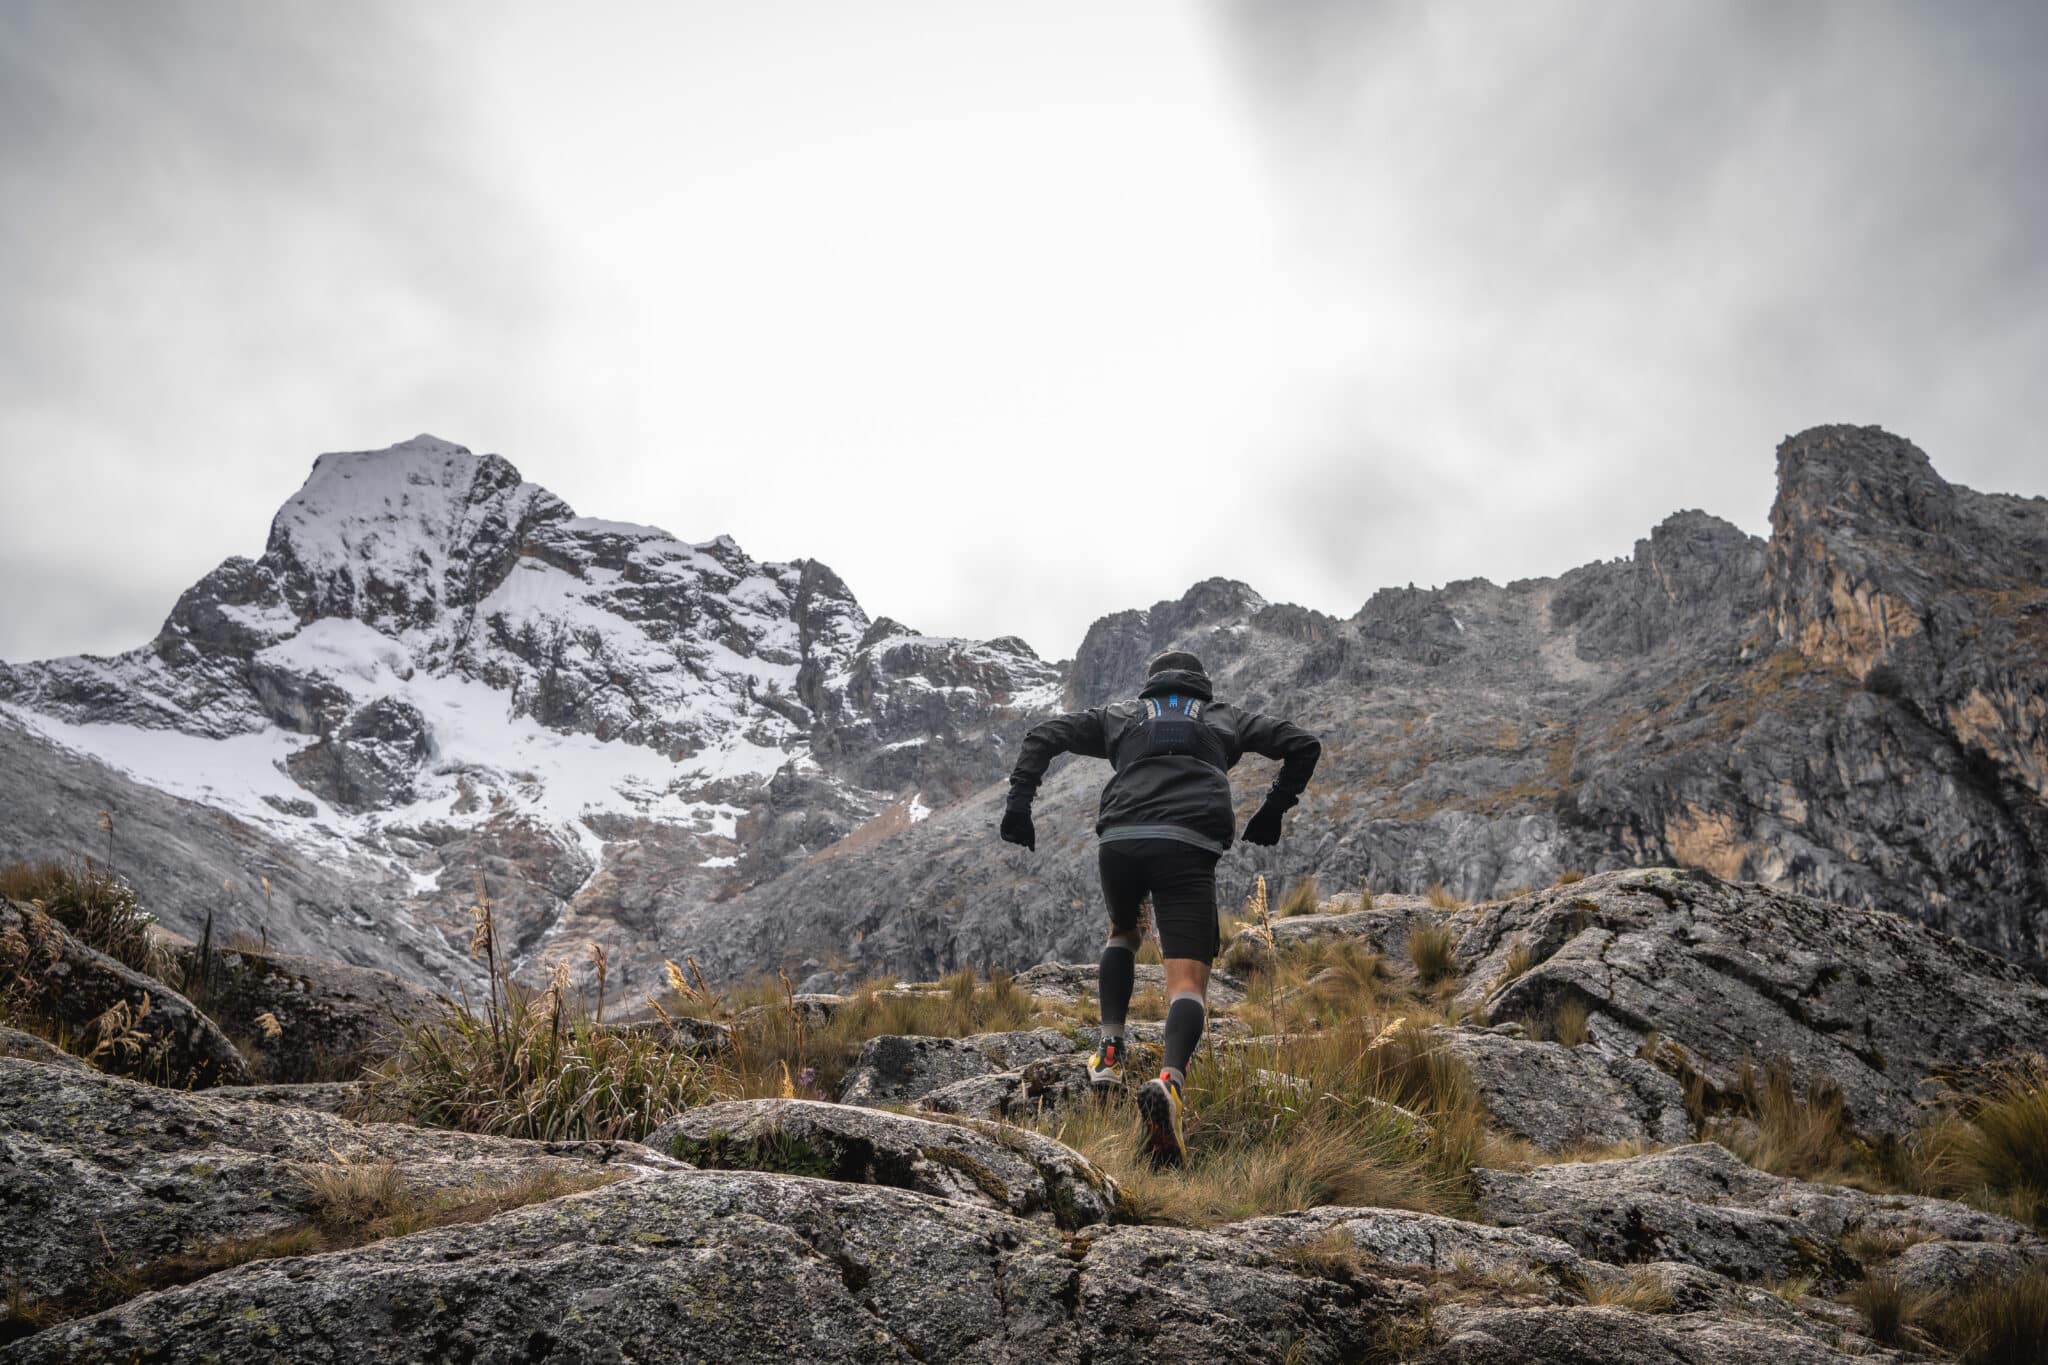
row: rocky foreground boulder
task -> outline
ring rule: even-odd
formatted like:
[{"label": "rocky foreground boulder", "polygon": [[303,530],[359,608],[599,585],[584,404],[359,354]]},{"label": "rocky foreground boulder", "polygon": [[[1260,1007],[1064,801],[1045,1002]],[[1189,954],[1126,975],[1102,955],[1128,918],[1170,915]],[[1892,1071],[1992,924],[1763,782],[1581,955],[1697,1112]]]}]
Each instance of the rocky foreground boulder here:
[{"label": "rocky foreground boulder", "polygon": [[[1584,1306],[1583,1276],[1619,1279],[1549,1239],[1380,1210],[1327,1211],[1313,1218],[1263,1220],[1214,1230],[1099,1225],[1067,1238],[1043,1222],[907,1191],[762,1172],[683,1170],[554,1200],[471,1226],[436,1230],[314,1258],[288,1258],[231,1269],[32,1336],[0,1351],[6,1362],[79,1362],[139,1355],[166,1361],[279,1357],[313,1360],[793,1361],[1332,1362],[1388,1358],[1406,1343],[1417,1360],[1505,1360],[1514,1341],[1576,1342],[1574,1351],[1521,1359],[1826,1362],[1890,1359],[1825,1314],[1776,1308],[1751,1312],[1736,1304],[1659,1318]],[[1413,1327],[1429,1304],[1458,1329],[1440,1343]],[[1490,1253],[1493,1279],[1484,1276],[1458,1246]]]},{"label": "rocky foreground boulder", "polygon": [[701,1167],[774,1171],[914,1190],[944,1199],[1048,1220],[1069,1229],[1110,1220],[1118,1211],[1116,1183],[1074,1150],[1027,1129],[972,1118],[947,1121],[814,1101],[766,1099],[725,1102],[693,1109],[657,1129],[645,1139],[648,1146]]},{"label": "rocky foreground boulder", "polygon": [[[1882,1346],[1849,1294],[1867,1280],[1934,1297],[2013,1281],[2048,1261],[2041,1230],[1944,1199],[1878,1194],[1768,1174],[1695,1137],[1696,1109],[1739,1096],[1745,1037],[1751,1066],[1807,1059],[1806,1079],[1842,1087],[1855,1121],[1883,1134],[1931,1077],[2043,1047],[2048,991],[1999,962],[1907,925],[1870,927],[1859,913],[1695,873],[1613,873],[1495,905],[1296,916],[1287,936],[1359,935],[1392,955],[1420,928],[1451,930],[1451,978],[1359,976],[1359,1021],[1446,1075],[1414,1131],[1444,1134],[1471,1089],[1496,1128],[1434,1195],[1449,1212],[1327,1206],[1198,1228],[1171,1224],[1227,1215],[1184,1212],[1108,1141],[1081,1154],[1042,1132],[976,1116],[1053,1107],[1124,1103],[1076,1094],[1076,1033],[1051,1027],[955,1038],[875,1037],[847,1077],[848,1104],[757,1098],[678,1112],[640,1144],[544,1144],[351,1122],[321,1109],[345,1098],[342,1087],[262,1086],[179,1093],[40,1061],[0,1060],[0,1274],[12,1308],[0,1336],[0,1364],[113,1359],[383,1361],[1416,1361],[1433,1365],[1880,1362],[1928,1358],[1928,1339]],[[317,1176],[371,1168],[432,1203],[554,1172],[616,1182],[484,1213],[472,1224],[394,1223],[314,1255],[277,1239],[323,1217]],[[1220,1039],[1218,1055],[1268,1069],[1286,1061],[1289,1034]],[[1087,969],[1045,968],[1044,1017],[1071,1018]],[[1552,1150],[1619,1145],[1641,1153],[1518,1163],[1504,1133]],[[1258,968],[1245,979],[1247,1020],[1286,1020]],[[1196,1108],[1190,1140],[1217,1143],[1219,1183],[1232,1160]],[[1886,1011],[1933,1021],[1920,1041]]]},{"label": "rocky foreground boulder", "polygon": [[244,949],[184,950],[180,957],[185,972],[203,978],[206,1013],[220,1026],[257,1049],[270,1082],[289,1083],[324,1080],[341,1073],[351,1074],[387,1053],[399,1028],[437,1018],[444,1006],[441,996],[389,972],[295,954]]},{"label": "rocky foreground boulder", "polygon": [[1819,1081],[1840,1090],[1853,1123],[1869,1133],[1900,1133],[1914,1126],[1936,1075],[2048,1050],[2048,987],[2015,964],[1892,914],[1841,906],[1757,885],[1725,882],[1705,872],[1647,869],[1609,873],[1448,917],[1446,923],[1459,933],[1455,954],[1466,984],[1456,1003],[1493,1020],[1550,1021],[1569,1003],[1586,1009],[1590,1046],[1611,1057],[1647,1052],[1668,1069],[1701,1079],[1712,1092],[1733,1094],[1765,1067],[1784,1066],[1800,1088]]},{"label": "rocky foreground boulder", "polygon": [[1773,1282],[1799,1277],[1836,1289],[1862,1274],[1862,1263],[1844,1247],[1853,1238],[2027,1246],[2039,1240],[2021,1224],[1949,1200],[1876,1194],[1777,1177],[1749,1167],[1718,1145],[1698,1144],[1633,1158],[1538,1167],[1522,1172],[1476,1170],[1479,1212],[1486,1221],[1554,1236],[1588,1257],[1617,1264],[1657,1261],[1697,1265],[1743,1282]]},{"label": "rocky foreground boulder", "polygon": [[185,997],[160,980],[147,976],[80,942],[35,905],[0,900],[0,990],[15,987],[35,993],[38,1011],[66,1028],[101,1069],[183,1087],[246,1083],[252,1079],[247,1063],[223,1031]]},{"label": "rocky foreground boulder", "polygon": [[514,1182],[550,1170],[581,1175],[600,1168],[626,1172],[676,1169],[679,1163],[633,1144],[528,1142],[349,1121],[312,1108],[170,1091],[110,1076],[0,1058],[0,1266],[11,1286],[37,1299],[65,1303],[98,1289],[100,1281],[218,1246],[305,1228],[319,1215],[310,1177],[321,1171],[384,1163],[397,1168],[406,1191],[418,1198]]}]

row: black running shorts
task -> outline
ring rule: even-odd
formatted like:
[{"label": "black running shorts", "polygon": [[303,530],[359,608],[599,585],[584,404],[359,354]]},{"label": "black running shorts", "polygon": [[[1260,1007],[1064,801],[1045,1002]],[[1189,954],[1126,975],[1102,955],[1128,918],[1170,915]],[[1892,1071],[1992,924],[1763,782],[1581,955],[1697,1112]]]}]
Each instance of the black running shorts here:
[{"label": "black running shorts", "polygon": [[1219,855],[1190,844],[1170,839],[1108,840],[1100,844],[1099,865],[1104,896],[1114,927],[1120,933],[1136,929],[1142,899],[1149,893],[1163,957],[1213,962],[1220,948],[1215,873]]}]

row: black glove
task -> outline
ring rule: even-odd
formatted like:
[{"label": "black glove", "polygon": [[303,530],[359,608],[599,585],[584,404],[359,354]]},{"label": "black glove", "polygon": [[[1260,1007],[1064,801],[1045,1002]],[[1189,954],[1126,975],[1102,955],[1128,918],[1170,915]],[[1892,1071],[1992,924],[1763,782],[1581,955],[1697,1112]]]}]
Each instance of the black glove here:
[{"label": "black glove", "polygon": [[1282,815],[1296,803],[1296,798],[1271,793],[1248,822],[1243,833],[1244,842],[1269,847],[1277,844],[1281,835]]},{"label": "black glove", "polygon": [[1000,833],[1003,840],[1035,851],[1035,830],[1029,809],[1007,809],[1000,824]]}]

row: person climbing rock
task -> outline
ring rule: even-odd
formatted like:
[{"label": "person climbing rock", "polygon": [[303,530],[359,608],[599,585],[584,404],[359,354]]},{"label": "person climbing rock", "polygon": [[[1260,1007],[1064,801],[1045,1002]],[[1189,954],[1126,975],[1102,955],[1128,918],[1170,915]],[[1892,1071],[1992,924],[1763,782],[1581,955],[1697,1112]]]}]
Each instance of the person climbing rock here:
[{"label": "person climbing rock", "polygon": [[1133,990],[1141,904],[1149,893],[1164,960],[1167,996],[1164,1069],[1139,1090],[1138,1101],[1156,1161],[1184,1162],[1183,1099],[1187,1068],[1203,1033],[1209,975],[1220,945],[1214,868],[1234,839],[1235,818],[1228,772],[1247,751],[1282,761],[1280,772],[1242,833],[1246,843],[1276,845],[1284,813],[1297,803],[1320,757],[1320,741],[1294,724],[1214,701],[1212,683],[1194,654],[1171,650],[1152,659],[1138,698],[1059,717],[1033,727],[1024,740],[999,831],[1004,840],[1035,851],[1032,801],[1052,759],[1063,752],[1109,760],[1114,772],[1102,793],[1096,827],[1101,883],[1111,922],[1099,969],[1101,1045],[1088,1062],[1089,1081],[1102,1089],[1121,1084],[1127,1011]]}]

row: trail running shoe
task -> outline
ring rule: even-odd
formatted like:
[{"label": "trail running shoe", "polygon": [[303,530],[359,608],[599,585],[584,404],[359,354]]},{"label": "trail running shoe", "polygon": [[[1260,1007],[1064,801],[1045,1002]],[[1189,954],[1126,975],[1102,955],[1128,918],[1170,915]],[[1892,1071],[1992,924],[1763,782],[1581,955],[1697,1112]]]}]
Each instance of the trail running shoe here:
[{"label": "trail running shoe", "polygon": [[1185,1164],[1186,1154],[1183,1126],[1183,1100],[1181,1086],[1163,1071],[1160,1077],[1142,1086],[1137,1096],[1139,1110],[1148,1130],[1148,1146],[1155,1165],[1178,1166]]},{"label": "trail running shoe", "polygon": [[1123,1078],[1122,1067],[1124,1049],[1120,1043],[1105,1041],[1089,1058],[1087,1064],[1087,1074],[1090,1085],[1100,1091],[1121,1086]]}]

